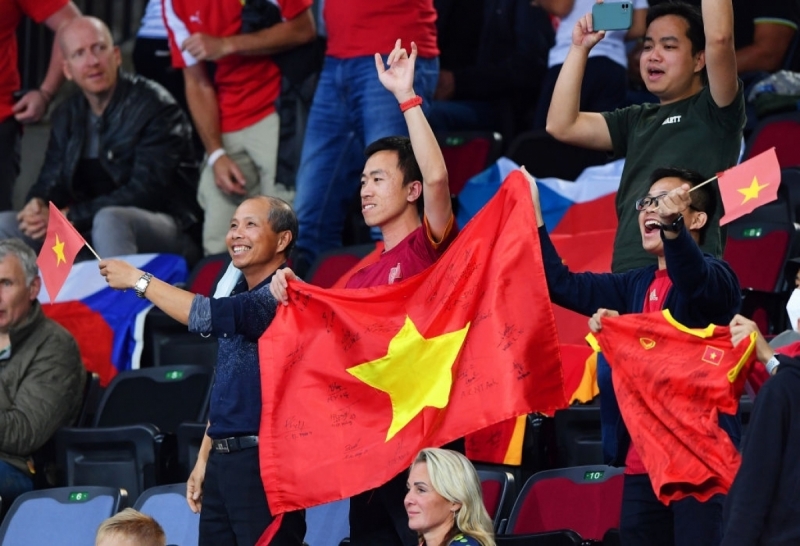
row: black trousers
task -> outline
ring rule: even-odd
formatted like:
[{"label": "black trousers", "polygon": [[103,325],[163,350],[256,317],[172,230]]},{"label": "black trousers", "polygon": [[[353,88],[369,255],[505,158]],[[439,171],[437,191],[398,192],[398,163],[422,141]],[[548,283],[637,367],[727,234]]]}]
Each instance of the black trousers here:
[{"label": "black trousers", "polygon": [[[266,495],[261,482],[257,447],[237,452],[224,454],[212,452],[207,465],[203,490],[203,499],[199,523],[200,546],[253,546],[273,519],[268,507]],[[302,546],[306,530],[305,510],[285,513],[280,529],[271,542],[271,546]]]},{"label": "black trousers", "polygon": [[0,123],[0,211],[8,211],[13,209],[12,203],[13,195],[13,187],[20,170],[20,154],[21,126],[12,115]]},{"label": "black trousers", "polygon": [[699,502],[691,496],[666,506],[657,499],[649,478],[646,474],[624,475],[624,483],[622,509],[620,528],[620,542],[626,546],[718,546],[722,538],[722,512],[725,496],[720,494],[715,495],[706,502]]}]

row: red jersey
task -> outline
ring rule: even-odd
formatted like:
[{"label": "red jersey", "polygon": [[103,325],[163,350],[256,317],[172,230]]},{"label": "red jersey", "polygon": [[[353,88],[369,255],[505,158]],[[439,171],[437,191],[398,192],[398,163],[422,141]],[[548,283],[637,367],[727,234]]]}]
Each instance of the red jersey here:
[{"label": "red jersey", "polygon": [[[221,132],[237,131],[249,127],[275,111],[275,102],[279,95],[281,82],[279,69],[269,56],[256,55],[252,56],[229,55],[217,61],[214,80],[219,108]],[[239,34],[241,27],[241,11],[244,3],[240,0],[216,0],[212,2],[196,0],[163,0],[163,13],[168,34],[173,66],[179,68],[195,65],[198,61],[189,53],[180,49],[184,41],[194,33],[203,33],[218,37],[224,37]],[[293,19],[311,6],[311,0],[270,0],[279,7],[284,20]]]},{"label": "red jersey", "polygon": [[435,57],[439,55],[435,22],[437,15],[432,0],[325,0],[323,15],[328,35],[326,55],[342,59],[364,56],[372,56],[376,53],[387,54],[392,50],[397,39],[401,39],[404,46],[410,52],[410,41],[417,43],[419,57]]},{"label": "red jersey", "polygon": [[441,242],[437,244],[432,241],[426,221],[393,248],[382,253],[379,260],[364,267],[353,274],[345,284],[345,288],[361,288],[391,284],[395,283],[419,273],[435,262],[456,237],[458,230],[453,216]]},{"label": "red jersey", "polygon": [[692,496],[703,502],[718,493],[728,492],[740,463],[740,455],[727,434],[718,424],[718,413],[736,414],[746,374],[754,361],[755,335],[733,348],[728,327],[710,325],[704,329],[690,329],[673,320],[668,310],[656,313],[632,314],[603,320],[603,329],[595,336],[612,369],[614,389],[622,416],[649,475],[657,496],[664,503]]},{"label": "red jersey", "polygon": [[68,0],[2,0],[0,4],[0,49],[3,53],[0,57],[0,122],[12,115],[13,93],[20,89],[21,84],[17,67],[18,59],[18,53],[16,35],[16,29],[23,16],[27,15],[37,23],[41,23],[68,4]]}]

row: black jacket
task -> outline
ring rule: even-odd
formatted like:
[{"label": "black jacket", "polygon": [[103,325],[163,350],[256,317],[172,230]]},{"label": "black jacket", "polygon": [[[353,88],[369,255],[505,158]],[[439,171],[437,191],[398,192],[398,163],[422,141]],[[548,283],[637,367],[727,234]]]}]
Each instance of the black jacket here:
[{"label": "black jacket", "polygon": [[202,214],[196,199],[199,171],[194,156],[190,125],[184,113],[169,93],[156,83],[141,77],[120,72],[114,93],[100,120],[99,139],[99,161],[113,181],[115,189],[109,193],[87,200],[80,200],[79,181],[74,177],[84,146],[89,105],[82,93],[76,92],[53,112],[51,133],[44,163],[37,181],[28,194],[28,200],[35,197],[50,201],[60,208],[69,207],[68,218],[80,232],[90,229],[94,215],[102,208],[110,206],[132,206],[156,212],[165,212],[175,217],[181,229],[188,229],[201,221]]},{"label": "black jacket", "polygon": [[800,544],[800,360],[780,354],[777,375],[768,380],[759,391],[743,445],[741,466],[726,500],[724,512],[725,531],[722,544],[726,546],[779,545]]}]

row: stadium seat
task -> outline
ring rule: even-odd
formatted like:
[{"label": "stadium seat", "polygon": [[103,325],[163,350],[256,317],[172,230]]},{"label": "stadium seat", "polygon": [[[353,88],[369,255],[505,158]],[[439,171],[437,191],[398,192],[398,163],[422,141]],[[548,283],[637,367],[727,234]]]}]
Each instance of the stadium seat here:
[{"label": "stadium seat", "polygon": [[496,532],[500,532],[500,526],[504,525],[513,504],[515,492],[516,494],[514,476],[509,472],[493,469],[485,469],[481,468],[476,471],[480,479],[484,504],[494,524],[494,528]]},{"label": "stadium seat", "polygon": [[164,529],[167,544],[186,546],[199,544],[199,513],[195,514],[190,509],[186,500],[186,483],[179,483],[152,487],[143,492],[137,500],[133,508],[154,518]]},{"label": "stadium seat", "polygon": [[573,531],[569,530],[559,530],[550,532],[521,535],[499,535],[495,537],[495,542],[497,546],[578,546],[584,543],[579,535]]},{"label": "stadium seat", "polygon": [[602,465],[588,465],[569,468],[543,471],[533,475],[527,481],[514,505],[504,534],[529,534],[568,529],[578,533],[582,539],[600,541],[608,530],[619,527],[624,469]]},{"label": "stadium seat", "polygon": [[127,371],[117,375],[106,390],[91,428],[63,428],[56,432],[56,446],[57,460],[63,473],[62,482],[68,485],[97,484],[113,484],[127,489],[131,499],[135,499],[144,489],[177,478],[176,432],[180,424],[186,421],[205,422],[213,371],[210,367],[186,365]]},{"label": "stadium seat", "polygon": [[533,176],[541,178],[552,177],[568,180],[574,180],[588,167],[608,163],[609,157],[606,152],[591,150],[565,144],[553,138],[542,129],[523,133],[516,137],[509,146],[506,156],[518,164],[525,167]]},{"label": "stadium seat", "polygon": [[183,422],[177,429],[177,455],[180,474],[180,479],[187,480],[196,463],[199,451],[205,432],[207,424],[205,423]]},{"label": "stadium seat", "polygon": [[309,546],[338,546],[344,538],[349,537],[349,498],[306,509],[306,522],[307,528],[304,541]]},{"label": "stadium seat", "polygon": [[471,177],[481,172],[498,159],[502,150],[502,136],[496,132],[442,132],[436,134],[447,168],[451,196],[457,196]]},{"label": "stadium seat", "polygon": [[586,405],[575,405],[555,412],[554,421],[557,449],[557,463],[559,467],[571,467],[575,466],[603,464],[600,417],[600,407],[596,403]]},{"label": "stadium seat", "polygon": [[68,546],[83,546],[94,544],[96,531],[100,523],[117,512],[125,503],[126,493],[116,488],[82,486],[46,489],[23,494],[14,501],[0,528],[0,545],[5,546],[51,545]]},{"label": "stadium seat", "polygon": [[309,283],[324,288],[330,288],[338,281],[340,277],[346,273],[362,259],[377,248],[375,243],[366,243],[368,244],[345,246],[327,251],[318,257],[306,276]]},{"label": "stadium seat", "polygon": [[760,120],[747,140],[744,153],[743,160],[749,159],[775,146],[779,163],[782,168],[800,166],[800,112],[790,112],[770,116]]}]

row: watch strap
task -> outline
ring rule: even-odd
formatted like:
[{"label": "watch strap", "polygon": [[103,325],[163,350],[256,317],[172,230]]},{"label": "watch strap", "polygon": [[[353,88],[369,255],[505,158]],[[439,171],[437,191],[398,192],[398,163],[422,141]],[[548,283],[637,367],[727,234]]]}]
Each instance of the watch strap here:
[{"label": "watch strap", "polygon": [[683,228],[684,224],[684,219],[682,214],[679,214],[677,218],[670,224],[661,224],[661,230],[665,231],[677,233]]},{"label": "watch strap", "polygon": [[136,282],[133,287],[138,297],[143,298],[145,297],[145,293],[153,277],[152,274],[145,272]]}]

